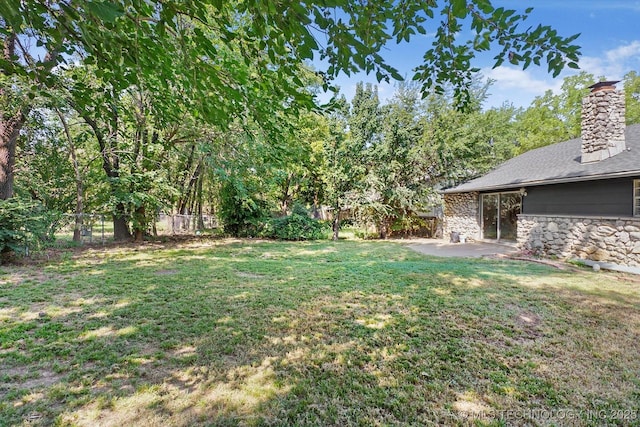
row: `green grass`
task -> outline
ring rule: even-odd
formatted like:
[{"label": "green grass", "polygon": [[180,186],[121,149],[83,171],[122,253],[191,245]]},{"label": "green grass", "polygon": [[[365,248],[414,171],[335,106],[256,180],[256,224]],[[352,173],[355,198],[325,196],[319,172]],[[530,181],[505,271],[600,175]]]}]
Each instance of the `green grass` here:
[{"label": "green grass", "polygon": [[395,243],[350,241],[305,243],[217,240],[170,246],[154,244],[118,249],[91,249],[50,264],[31,266],[3,266],[0,272],[0,425],[148,425],[179,426],[202,425],[543,425],[579,425],[631,425],[640,423],[640,282],[635,278],[611,273],[555,269],[537,264],[489,260],[465,260],[425,257]]}]

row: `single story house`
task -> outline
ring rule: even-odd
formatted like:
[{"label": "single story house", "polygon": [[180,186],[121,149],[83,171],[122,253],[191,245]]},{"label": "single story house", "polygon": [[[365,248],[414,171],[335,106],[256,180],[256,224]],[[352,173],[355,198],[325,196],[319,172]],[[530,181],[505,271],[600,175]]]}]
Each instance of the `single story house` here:
[{"label": "single story house", "polygon": [[640,266],[640,125],[625,126],[625,94],[615,89],[616,82],[600,82],[590,87],[592,92],[583,100],[581,137],[529,151],[506,162],[485,175],[456,187],[444,190],[444,234],[459,233],[470,239],[515,242],[521,249],[548,256],[587,259],[634,267]]}]

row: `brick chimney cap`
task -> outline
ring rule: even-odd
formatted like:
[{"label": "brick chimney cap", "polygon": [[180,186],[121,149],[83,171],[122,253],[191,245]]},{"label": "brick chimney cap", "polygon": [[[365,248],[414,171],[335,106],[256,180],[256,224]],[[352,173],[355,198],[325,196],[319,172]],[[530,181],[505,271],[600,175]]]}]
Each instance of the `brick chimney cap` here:
[{"label": "brick chimney cap", "polygon": [[602,81],[589,86],[589,89],[590,87],[592,93],[595,92],[602,90],[615,90],[615,84],[619,83],[619,81]]}]

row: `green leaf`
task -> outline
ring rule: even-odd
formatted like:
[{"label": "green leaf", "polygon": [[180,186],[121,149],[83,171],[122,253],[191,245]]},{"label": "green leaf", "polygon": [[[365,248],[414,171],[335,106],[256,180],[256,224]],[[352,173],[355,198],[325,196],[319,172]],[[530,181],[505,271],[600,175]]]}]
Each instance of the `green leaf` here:
[{"label": "green leaf", "polygon": [[120,6],[122,5],[109,2],[88,2],[86,6],[89,12],[97,17],[101,20],[107,22],[115,22],[115,20],[124,14],[124,9]]},{"label": "green leaf", "polygon": [[467,14],[468,10],[467,9],[467,1],[465,0],[451,0],[452,6],[452,11],[454,16],[460,18],[465,18]]}]

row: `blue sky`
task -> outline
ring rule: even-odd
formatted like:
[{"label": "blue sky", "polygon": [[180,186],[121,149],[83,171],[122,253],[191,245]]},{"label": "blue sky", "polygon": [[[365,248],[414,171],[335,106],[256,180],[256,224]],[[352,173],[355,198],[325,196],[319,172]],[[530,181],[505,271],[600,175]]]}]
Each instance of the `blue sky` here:
[{"label": "blue sky", "polygon": [[[630,0],[536,0],[527,1],[502,0],[493,2],[494,6],[522,10],[530,6],[535,8],[528,21],[529,25],[550,25],[564,36],[581,33],[576,43],[581,46],[582,56],[579,64],[581,69],[597,76],[604,76],[608,79],[619,79],[628,72],[634,70],[640,72],[640,1]],[[555,79],[546,72],[546,66],[537,67],[533,65],[525,71],[508,64],[492,70],[492,54],[479,59],[473,64],[482,69],[483,76],[495,80],[485,107],[499,106],[506,102],[519,107],[527,107],[535,97],[543,95],[546,90],[558,91],[564,77],[574,74],[578,71],[568,69]],[[430,46],[432,37],[416,37],[409,45],[391,46],[382,55],[405,76],[412,77],[412,68],[419,64],[423,54]],[[374,76],[361,74],[350,77],[339,76],[336,81],[347,98],[351,100],[357,82],[362,81],[378,84],[380,99],[388,99],[393,93],[395,84],[377,83]],[[461,33],[459,37],[467,39],[472,36]]]}]

